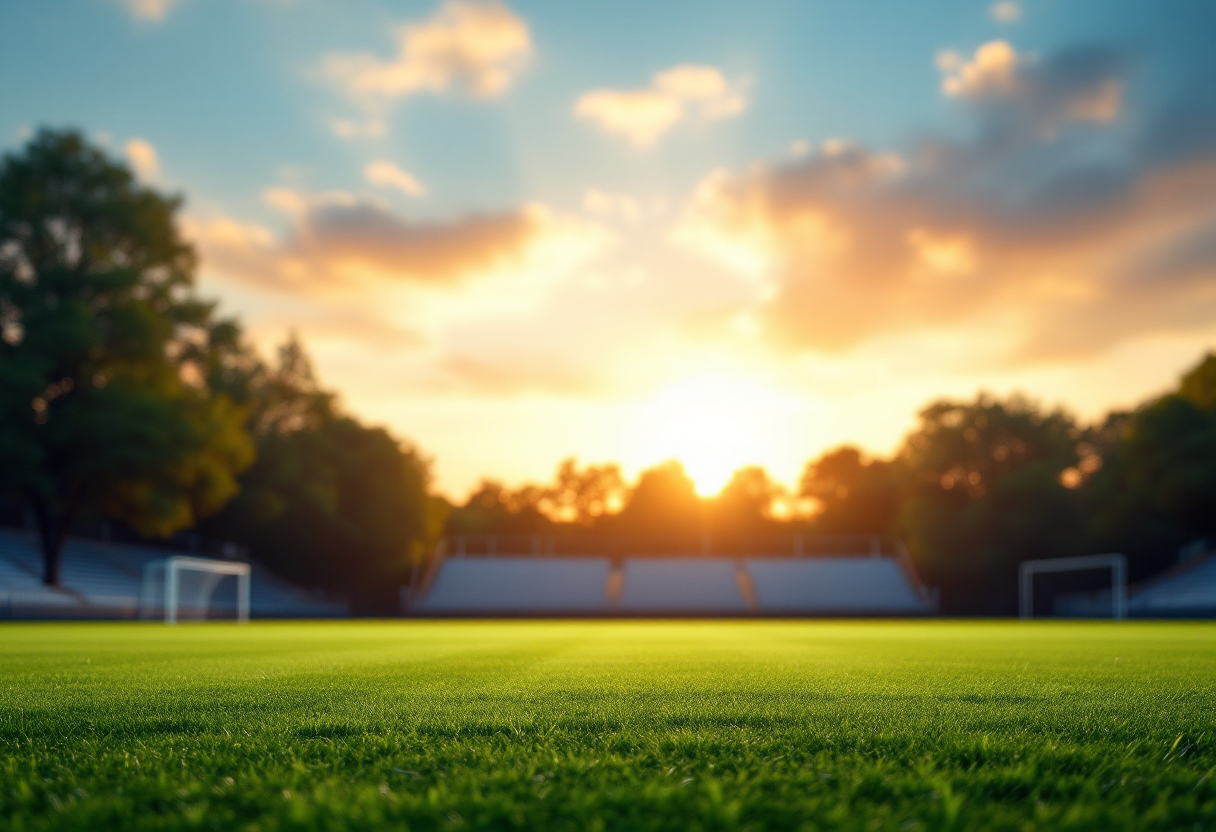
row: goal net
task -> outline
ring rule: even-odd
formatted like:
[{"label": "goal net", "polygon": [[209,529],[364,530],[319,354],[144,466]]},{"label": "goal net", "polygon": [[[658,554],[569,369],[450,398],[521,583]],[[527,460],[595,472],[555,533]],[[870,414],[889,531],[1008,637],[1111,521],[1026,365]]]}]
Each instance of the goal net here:
[{"label": "goal net", "polygon": [[[248,563],[183,556],[173,556],[165,559],[149,562],[144,569],[140,603],[140,617],[146,619],[162,619],[170,625],[181,621],[202,621],[210,618],[233,617],[243,623],[248,621],[250,605],[250,568]],[[217,591],[223,589],[225,581],[235,579],[234,600],[218,604]]]},{"label": "goal net", "polygon": [[1090,593],[1091,599],[1099,599],[1097,604],[1090,603],[1084,606],[1101,608],[1095,610],[1099,616],[1108,612],[1112,619],[1124,619],[1127,615],[1126,557],[1122,553],[1026,561],[1019,566],[1019,610],[1021,619],[1034,619],[1036,609],[1035,596],[1036,576],[1048,574],[1093,572],[1110,572],[1110,590]]}]

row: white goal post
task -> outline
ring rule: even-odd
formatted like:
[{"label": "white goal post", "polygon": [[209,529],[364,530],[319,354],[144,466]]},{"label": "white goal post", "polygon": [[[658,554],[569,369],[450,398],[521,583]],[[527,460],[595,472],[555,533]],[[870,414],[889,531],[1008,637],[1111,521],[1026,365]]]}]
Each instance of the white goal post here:
[{"label": "white goal post", "polygon": [[237,578],[236,607],[237,620],[242,623],[248,622],[250,609],[250,567],[247,563],[186,556],[172,556],[162,560],[150,561],[144,568],[140,605],[140,618],[158,618],[163,617],[167,624],[176,624],[179,619],[205,619],[211,598],[218,584],[224,577],[233,576]]},{"label": "white goal post", "polygon": [[1022,620],[1034,618],[1033,597],[1033,583],[1035,575],[1041,573],[1098,569],[1111,569],[1112,618],[1119,620],[1127,618],[1127,576],[1126,557],[1121,554],[1096,555],[1026,561],[1021,563],[1019,571],[1019,609]]}]

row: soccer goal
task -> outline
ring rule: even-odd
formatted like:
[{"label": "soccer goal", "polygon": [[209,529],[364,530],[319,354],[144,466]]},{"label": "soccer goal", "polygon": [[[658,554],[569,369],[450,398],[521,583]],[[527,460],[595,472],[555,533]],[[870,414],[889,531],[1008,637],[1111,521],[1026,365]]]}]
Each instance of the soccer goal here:
[{"label": "soccer goal", "polygon": [[1115,619],[1125,619],[1127,615],[1126,557],[1121,554],[1098,555],[1026,561],[1020,565],[1019,607],[1021,619],[1030,619],[1034,617],[1033,593],[1035,576],[1039,574],[1087,570],[1111,570],[1111,617]]},{"label": "soccer goal", "polygon": [[140,617],[147,619],[162,619],[170,625],[182,620],[207,620],[217,586],[226,578],[236,577],[236,619],[242,623],[248,622],[250,607],[250,567],[248,563],[218,560],[186,556],[172,556],[165,559],[149,562],[144,569],[140,603]]}]

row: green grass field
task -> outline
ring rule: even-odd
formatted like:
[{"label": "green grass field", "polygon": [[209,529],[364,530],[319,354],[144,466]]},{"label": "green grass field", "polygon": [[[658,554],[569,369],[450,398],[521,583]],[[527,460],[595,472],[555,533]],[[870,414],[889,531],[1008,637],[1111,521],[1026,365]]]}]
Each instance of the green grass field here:
[{"label": "green grass field", "polygon": [[899,829],[1216,829],[1216,625],[1176,623],[758,622],[546,622],[256,623],[252,625],[11,624],[0,626],[0,829]]}]

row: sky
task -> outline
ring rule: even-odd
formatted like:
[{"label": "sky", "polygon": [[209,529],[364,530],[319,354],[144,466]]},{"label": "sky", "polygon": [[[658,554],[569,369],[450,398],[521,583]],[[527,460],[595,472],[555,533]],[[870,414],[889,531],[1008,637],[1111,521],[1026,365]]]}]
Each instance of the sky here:
[{"label": "sky", "polygon": [[0,151],[17,151],[39,127],[75,127],[125,160],[148,185],[185,196],[180,228],[200,251],[199,291],[242,320],[250,339],[266,356],[294,330],[313,357],[320,377],[361,420],[386,427],[431,458],[437,489],[459,500],[484,476],[510,484],[550,480],[560,459],[620,463],[628,477],[667,458],[680,458],[703,494],[713,494],[737,467],[757,463],[791,487],[808,459],[847,441],[877,455],[892,453],[931,399],[1020,392],[1089,421],[1165,390],[1216,341],[1216,5],[1203,2],[793,2],[374,2],[370,0],[16,0],[0,6]]}]

